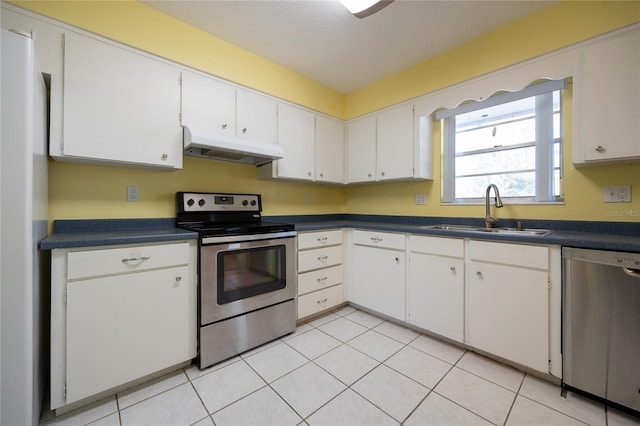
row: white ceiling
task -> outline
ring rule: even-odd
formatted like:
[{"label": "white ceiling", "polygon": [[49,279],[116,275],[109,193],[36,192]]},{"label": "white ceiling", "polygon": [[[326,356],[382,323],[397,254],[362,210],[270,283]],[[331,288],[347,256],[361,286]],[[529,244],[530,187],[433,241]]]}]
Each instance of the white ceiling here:
[{"label": "white ceiling", "polygon": [[361,19],[351,15],[339,2],[331,0],[145,0],[143,3],[244,49],[250,51],[343,93],[349,93],[504,25],[549,5],[554,1],[526,0],[491,1],[479,0],[440,1],[432,0],[397,0],[374,15]]}]

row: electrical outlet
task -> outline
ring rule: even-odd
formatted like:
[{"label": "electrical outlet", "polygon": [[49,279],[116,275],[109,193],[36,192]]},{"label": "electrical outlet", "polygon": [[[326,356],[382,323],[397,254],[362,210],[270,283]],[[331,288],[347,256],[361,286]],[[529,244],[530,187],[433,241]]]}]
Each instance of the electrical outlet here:
[{"label": "electrical outlet", "polygon": [[305,204],[309,205],[310,203],[311,205],[311,197],[310,195],[306,195],[305,198]]},{"label": "electrical outlet", "polygon": [[132,202],[137,202],[139,199],[139,191],[137,186],[127,186],[127,201]]},{"label": "electrical outlet", "polygon": [[421,194],[421,193],[415,195],[415,204],[418,205],[426,205],[426,194]]},{"label": "electrical outlet", "polygon": [[604,203],[631,203],[631,185],[618,185],[616,186],[608,186],[604,187]]}]

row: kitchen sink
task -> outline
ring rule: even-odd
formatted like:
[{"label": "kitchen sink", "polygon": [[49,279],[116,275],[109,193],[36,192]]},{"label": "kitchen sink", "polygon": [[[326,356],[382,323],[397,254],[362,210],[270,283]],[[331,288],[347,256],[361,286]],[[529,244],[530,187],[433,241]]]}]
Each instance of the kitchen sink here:
[{"label": "kitchen sink", "polygon": [[421,227],[424,229],[428,229],[450,231],[459,231],[483,233],[492,233],[514,235],[528,235],[543,236],[552,232],[551,230],[541,229],[530,229],[526,228],[522,229],[514,228],[488,228],[475,226],[461,225],[437,224],[439,225],[432,225]]}]

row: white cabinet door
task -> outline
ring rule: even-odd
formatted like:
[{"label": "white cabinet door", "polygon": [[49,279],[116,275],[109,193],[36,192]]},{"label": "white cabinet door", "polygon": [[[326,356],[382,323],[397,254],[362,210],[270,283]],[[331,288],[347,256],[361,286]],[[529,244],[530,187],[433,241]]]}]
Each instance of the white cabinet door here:
[{"label": "white cabinet door", "polygon": [[344,183],[344,139],[345,127],[344,122],[318,115],[316,117],[316,162],[315,166],[316,174],[316,180],[320,182],[340,183]]},{"label": "white cabinet door", "polygon": [[548,373],[549,347],[549,306],[548,271],[471,261],[466,272],[466,340],[469,345],[545,373]]},{"label": "white cabinet door", "polygon": [[279,104],[277,121],[278,125],[278,144],[284,149],[284,158],[277,161],[277,177],[307,180],[313,180],[315,175],[314,171],[315,159],[314,152],[315,140],[315,115],[309,111],[286,104]]},{"label": "white cabinet door", "polygon": [[272,143],[276,143],[277,127],[277,104],[275,100],[249,91],[238,89],[236,93],[237,112],[236,119],[236,133],[238,137]]},{"label": "white cabinet door", "polygon": [[407,291],[407,322],[440,335],[462,342],[464,326],[464,260],[420,253],[411,253]]},{"label": "white cabinet door", "polygon": [[347,124],[347,170],[348,176],[347,183],[370,182],[376,180],[376,117],[372,115],[356,120],[352,121]]},{"label": "white cabinet door", "polygon": [[353,282],[349,283],[349,300],[362,306],[403,321],[405,320],[405,252],[380,248],[356,245],[354,249],[353,270]]},{"label": "white cabinet door", "polygon": [[613,160],[640,159],[640,31],[634,31],[591,44],[579,52],[579,67],[574,80],[574,163],[605,162]]},{"label": "white cabinet door", "polygon": [[172,168],[182,168],[182,129],[179,121],[180,109],[180,71],[170,65],[133,51],[67,31],[65,37],[64,60],[63,141],[63,157],[108,162],[115,162]]},{"label": "white cabinet door", "polygon": [[234,137],[236,128],[235,111],[236,95],[234,87],[209,77],[185,71],[182,75],[182,110],[181,119],[182,125],[189,127],[193,131],[197,129],[197,134],[209,137],[221,136]]},{"label": "white cabinet door", "polygon": [[414,177],[414,143],[413,104],[408,104],[385,110],[377,115],[377,172],[379,180],[405,179]]},{"label": "white cabinet door", "polygon": [[193,329],[193,299],[188,266],[71,282],[67,284],[66,325],[66,372],[67,394],[67,404],[183,362],[194,356],[191,352],[192,339],[188,330]]}]

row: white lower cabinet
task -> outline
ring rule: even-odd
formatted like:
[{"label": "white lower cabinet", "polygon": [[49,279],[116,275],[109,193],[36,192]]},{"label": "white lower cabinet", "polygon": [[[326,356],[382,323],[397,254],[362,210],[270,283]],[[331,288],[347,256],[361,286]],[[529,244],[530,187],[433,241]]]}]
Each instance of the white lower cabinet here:
[{"label": "white lower cabinet", "polygon": [[54,250],[52,256],[51,385],[51,408],[55,409],[102,394],[120,386],[190,360],[196,356],[196,253],[195,242],[176,243],[140,246],[121,246],[113,248],[91,248],[79,250]]},{"label": "white lower cabinet", "polygon": [[343,230],[327,230],[325,231],[300,233],[297,238],[298,246],[298,319],[306,318],[339,305],[344,302],[343,244]]},{"label": "white lower cabinet", "polygon": [[545,373],[549,372],[549,285],[550,281],[549,268],[549,251],[548,247],[477,241],[471,240],[469,244],[466,274],[466,342],[474,347],[525,366]]},{"label": "white lower cabinet", "polygon": [[355,230],[353,234],[354,241],[352,271],[352,280],[349,284],[349,301],[396,319],[405,321],[405,306],[406,252],[405,235]]},{"label": "white lower cabinet", "polygon": [[432,332],[460,342],[463,342],[464,321],[464,239],[430,237],[411,235],[409,239],[409,275],[407,283],[407,322]]}]

